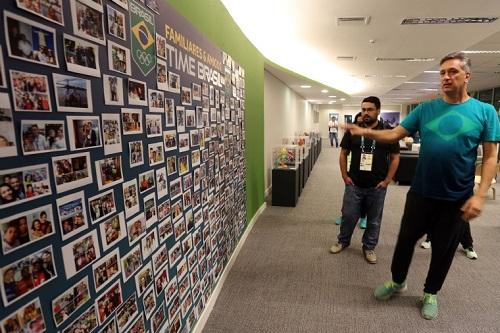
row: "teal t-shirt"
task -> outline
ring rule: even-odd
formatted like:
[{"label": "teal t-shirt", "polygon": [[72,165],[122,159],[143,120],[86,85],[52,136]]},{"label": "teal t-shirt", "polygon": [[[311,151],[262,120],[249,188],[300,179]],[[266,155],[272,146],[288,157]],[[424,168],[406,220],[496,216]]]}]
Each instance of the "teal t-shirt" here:
[{"label": "teal t-shirt", "polygon": [[425,197],[444,200],[457,200],[464,199],[471,195],[474,184],[474,176],[478,145],[484,141],[500,141],[500,130],[499,119],[492,105],[471,98],[463,103],[457,104],[450,104],[441,99],[437,99],[422,103],[401,122],[401,126],[411,133],[419,131],[421,143],[416,173],[411,186],[411,190]]}]

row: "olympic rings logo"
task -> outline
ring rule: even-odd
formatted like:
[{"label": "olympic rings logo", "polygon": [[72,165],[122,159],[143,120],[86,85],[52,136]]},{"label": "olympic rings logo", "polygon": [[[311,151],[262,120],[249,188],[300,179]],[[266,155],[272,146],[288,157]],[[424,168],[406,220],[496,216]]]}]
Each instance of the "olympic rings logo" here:
[{"label": "olympic rings logo", "polygon": [[151,65],[154,60],[153,56],[150,54],[140,50],[136,50],[136,55],[141,64],[144,65],[148,66]]}]

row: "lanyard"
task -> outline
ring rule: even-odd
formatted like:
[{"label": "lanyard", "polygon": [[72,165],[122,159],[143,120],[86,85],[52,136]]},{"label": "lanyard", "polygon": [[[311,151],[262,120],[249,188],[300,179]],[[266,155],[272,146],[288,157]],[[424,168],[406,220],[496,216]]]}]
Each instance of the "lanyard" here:
[{"label": "lanyard", "polygon": [[[364,136],[361,136],[361,143],[360,148],[362,153],[365,153],[365,147]],[[372,140],[371,148],[371,152],[369,152],[373,154],[374,150],[375,150],[376,142],[375,140]]]}]

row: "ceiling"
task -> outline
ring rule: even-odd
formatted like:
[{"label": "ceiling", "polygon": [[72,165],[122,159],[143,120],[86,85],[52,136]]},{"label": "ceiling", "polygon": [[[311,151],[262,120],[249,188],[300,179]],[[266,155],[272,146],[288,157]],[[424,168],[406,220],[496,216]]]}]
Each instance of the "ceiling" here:
[{"label": "ceiling", "polygon": [[[439,60],[447,53],[463,50],[500,50],[500,18],[490,23],[402,24],[404,18],[471,18],[500,16],[500,0],[376,0],[252,0],[221,0],[245,34],[270,62],[266,65],[266,69],[303,97],[318,104],[335,103],[358,103],[362,97],[369,95],[380,96],[384,104],[409,104],[436,96],[439,77],[437,73],[423,73],[439,69]],[[492,54],[469,54],[472,61],[472,79],[469,87],[470,91],[500,86],[500,53]],[[365,17],[367,21],[338,23],[338,17]],[[425,61],[394,60],[394,58],[418,58]],[[342,60],[337,57],[353,57],[354,60]],[[379,61],[375,58],[393,58],[388,61]],[[306,83],[312,88],[300,88]],[[321,93],[321,89],[327,89],[328,93]],[[340,97],[347,98],[343,102]]]}]

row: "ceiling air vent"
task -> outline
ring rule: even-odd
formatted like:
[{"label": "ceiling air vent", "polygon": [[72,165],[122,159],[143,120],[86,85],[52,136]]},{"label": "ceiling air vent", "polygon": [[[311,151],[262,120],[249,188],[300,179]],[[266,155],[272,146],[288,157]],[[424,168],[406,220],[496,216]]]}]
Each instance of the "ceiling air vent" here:
[{"label": "ceiling air vent", "polygon": [[354,56],[338,56],[335,58],[339,61],[354,61],[358,58]]},{"label": "ceiling air vent", "polygon": [[368,25],[370,21],[370,16],[357,16],[353,17],[338,17],[337,20],[337,25],[364,25]]},{"label": "ceiling air vent", "polygon": [[434,58],[424,58],[404,57],[396,57],[392,58],[388,57],[376,57],[375,60],[378,61],[397,61],[416,62],[425,62],[434,61]]},{"label": "ceiling air vent", "polygon": [[492,23],[498,19],[498,17],[456,17],[454,18],[437,17],[433,18],[404,18],[401,23],[401,25],[406,25],[429,24],[479,24],[477,23],[483,24]]}]

